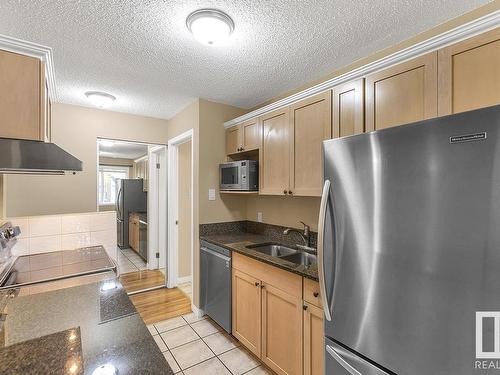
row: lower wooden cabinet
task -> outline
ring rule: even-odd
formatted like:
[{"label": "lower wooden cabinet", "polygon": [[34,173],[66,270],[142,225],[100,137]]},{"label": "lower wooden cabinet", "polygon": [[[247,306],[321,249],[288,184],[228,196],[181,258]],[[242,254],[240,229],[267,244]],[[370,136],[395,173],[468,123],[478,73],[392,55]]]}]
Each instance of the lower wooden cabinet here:
[{"label": "lower wooden cabinet", "polygon": [[293,296],[269,284],[264,284],[262,290],[262,352],[261,357],[262,361],[272,369],[279,374],[302,374],[302,301],[300,297]]},{"label": "lower wooden cabinet", "polygon": [[139,217],[135,214],[130,214],[129,217],[129,247],[133,249],[134,251],[138,252],[139,250]]},{"label": "lower wooden cabinet", "polygon": [[233,269],[232,278],[232,332],[235,337],[252,352],[260,358],[261,352],[261,285],[259,280],[236,269]]},{"label": "lower wooden cabinet", "polygon": [[267,366],[279,375],[324,375],[324,357],[323,312],[321,306],[319,292],[319,284],[315,281],[308,279],[233,252],[232,291],[232,333],[241,343],[264,362]]},{"label": "lower wooden cabinet", "polygon": [[323,315],[323,309],[304,301],[303,310],[304,340],[303,348],[304,368],[304,375],[324,375],[324,338]]}]

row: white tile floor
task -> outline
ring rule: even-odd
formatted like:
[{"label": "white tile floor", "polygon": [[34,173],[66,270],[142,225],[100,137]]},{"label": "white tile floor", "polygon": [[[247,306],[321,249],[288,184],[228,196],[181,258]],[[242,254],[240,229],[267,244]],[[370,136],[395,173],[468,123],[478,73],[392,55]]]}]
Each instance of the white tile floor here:
[{"label": "white tile floor", "polygon": [[233,338],[226,333],[214,322],[210,319],[205,317],[199,318],[192,313],[183,316],[174,318],[147,326],[175,374],[193,375],[264,375],[273,373],[265,367]]},{"label": "white tile floor", "polygon": [[118,248],[117,255],[118,266],[120,270],[120,273],[137,272],[135,271],[147,270],[146,262],[133,250],[129,248],[123,249]]}]

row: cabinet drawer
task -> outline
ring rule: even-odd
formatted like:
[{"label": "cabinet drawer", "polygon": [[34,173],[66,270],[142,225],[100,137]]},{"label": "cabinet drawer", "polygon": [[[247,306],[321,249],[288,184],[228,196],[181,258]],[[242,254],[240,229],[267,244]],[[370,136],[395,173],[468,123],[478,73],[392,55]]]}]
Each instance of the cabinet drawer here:
[{"label": "cabinet drawer", "polygon": [[307,302],[312,304],[318,307],[322,308],[321,298],[319,292],[320,294],[320,290],[319,283],[310,279],[306,278],[304,278],[303,289],[303,299]]},{"label": "cabinet drawer", "polygon": [[237,269],[251,276],[275,287],[278,288],[294,297],[302,298],[302,277],[271,265],[266,264],[243,255],[233,252],[233,268]]}]

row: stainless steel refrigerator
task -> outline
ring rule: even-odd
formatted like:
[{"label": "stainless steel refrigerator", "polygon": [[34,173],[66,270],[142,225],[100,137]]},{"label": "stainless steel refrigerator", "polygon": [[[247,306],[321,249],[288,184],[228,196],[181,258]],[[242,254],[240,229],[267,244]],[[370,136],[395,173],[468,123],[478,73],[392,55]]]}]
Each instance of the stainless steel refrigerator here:
[{"label": "stainless steel refrigerator", "polygon": [[129,248],[129,213],[134,212],[147,212],[147,193],[143,191],[143,179],[121,179],[117,185],[116,200],[115,207],[117,214],[117,243],[120,248]]},{"label": "stainless steel refrigerator", "polygon": [[[379,131],[324,142],[324,186],[320,212],[318,247],[318,264],[325,317],[325,362],[327,375],[370,375],[389,374],[408,375],[441,374],[465,375],[491,373],[476,367],[476,312],[500,311],[500,106],[496,106]],[[482,327],[477,332],[484,357],[498,358],[500,319],[481,319]]]}]

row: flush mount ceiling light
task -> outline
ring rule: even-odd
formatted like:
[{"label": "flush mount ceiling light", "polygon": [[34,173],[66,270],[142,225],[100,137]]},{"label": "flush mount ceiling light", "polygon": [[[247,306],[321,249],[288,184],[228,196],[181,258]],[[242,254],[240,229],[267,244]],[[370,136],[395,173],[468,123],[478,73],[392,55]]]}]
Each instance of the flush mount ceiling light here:
[{"label": "flush mount ceiling light", "polygon": [[198,41],[204,44],[211,45],[219,45],[226,41],[234,30],[234,23],[230,16],[220,10],[212,9],[201,9],[193,12],[187,17],[186,22],[187,27]]},{"label": "flush mount ceiling light", "polygon": [[100,108],[104,108],[110,106],[116,99],[114,96],[104,92],[94,91],[87,91],[86,93],[85,91],[85,96],[96,106]]}]

